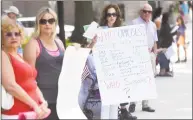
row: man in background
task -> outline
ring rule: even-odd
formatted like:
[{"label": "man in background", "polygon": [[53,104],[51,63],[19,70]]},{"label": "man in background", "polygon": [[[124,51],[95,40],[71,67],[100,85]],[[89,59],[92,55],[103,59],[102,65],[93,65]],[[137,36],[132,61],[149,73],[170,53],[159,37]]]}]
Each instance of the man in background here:
[{"label": "man in background", "polygon": [[[155,61],[156,63],[157,46],[156,42],[158,41],[157,32],[156,26],[154,22],[151,21],[152,12],[152,8],[151,5],[150,5],[146,3],[147,4],[144,4],[140,11],[140,16],[132,21],[132,24],[136,25],[137,24],[144,24],[146,28],[147,38],[149,52],[151,56],[151,61],[154,74],[156,74],[155,70],[156,66],[154,65],[156,65]],[[143,100],[142,103],[142,111],[151,112],[155,112],[155,110],[150,107],[148,103],[148,100]],[[135,110],[135,105],[136,107],[135,103],[131,103],[129,109],[130,112],[134,112]]]}]

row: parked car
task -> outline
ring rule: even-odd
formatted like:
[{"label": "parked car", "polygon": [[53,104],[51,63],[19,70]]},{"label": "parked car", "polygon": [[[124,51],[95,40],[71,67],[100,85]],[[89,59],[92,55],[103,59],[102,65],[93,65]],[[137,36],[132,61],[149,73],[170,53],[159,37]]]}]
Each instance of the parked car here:
[{"label": "parked car", "polygon": [[[27,35],[30,36],[34,31],[36,17],[21,17],[23,18],[18,18],[17,21],[21,23],[24,27],[24,29]],[[74,31],[74,26],[72,25],[64,25],[65,37],[66,39],[70,37],[71,36],[73,31]],[[57,26],[56,31],[57,34],[59,34],[59,26]]]}]

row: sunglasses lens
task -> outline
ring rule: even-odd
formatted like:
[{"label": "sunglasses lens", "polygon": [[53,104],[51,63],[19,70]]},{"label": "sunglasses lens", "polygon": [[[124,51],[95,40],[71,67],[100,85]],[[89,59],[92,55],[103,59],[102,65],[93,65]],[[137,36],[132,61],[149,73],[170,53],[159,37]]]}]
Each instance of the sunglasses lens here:
[{"label": "sunglasses lens", "polygon": [[112,13],[112,16],[115,17],[117,16],[116,13]]},{"label": "sunglasses lens", "polygon": [[109,13],[107,13],[107,17],[110,17],[112,15]]},{"label": "sunglasses lens", "polygon": [[143,10],[143,13],[152,13],[152,11]]},{"label": "sunglasses lens", "polygon": [[6,35],[6,36],[11,37],[12,35],[11,31],[10,33],[9,31]]},{"label": "sunglasses lens", "polygon": [[13,32],[15,33],[9,32],[6,34],[6,36],[11,37],[14,35],[16,37],[20,36],[21,34],[18,32]]},{"label": "sunglasses lens", "polygon": [[110,16],[116,17],[118,15],[115,13],[107,13],[107,17],[112,17]]},{"label": "sunglasses lens", "polygon": [[48,22],[49,24],[53,24],[55,21],[55,19],[53,18],[51,19],[49,19]]},{"label": "sunglasses lens", "polygon": [[39,23],[42,24],[46,24],[47,22],[47,20],[45,19],[40,19]]},{"label": "sunglasses lens", "polygon": [[56,19],[52,18],[47,20],[45,19],[40,19],[39,23],[44,25],[45,24],[48,22],[50,24],[52,24],[56,21],[54,20]]},{"label": "sunglasses lens", "polygon": [[15,36],[20,36],[20,33],[19,32],[15,32]]}]

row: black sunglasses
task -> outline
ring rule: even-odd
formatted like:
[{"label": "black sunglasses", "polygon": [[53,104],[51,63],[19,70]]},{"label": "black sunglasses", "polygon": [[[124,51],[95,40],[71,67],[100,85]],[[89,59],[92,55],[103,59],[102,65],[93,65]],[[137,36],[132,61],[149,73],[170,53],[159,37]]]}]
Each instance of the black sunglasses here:
[{"label": "black sunglasses", "polygon": [[12,37],[13,36],[18,37],[22,35],[18,32],[7,32],[6,35],[8,37]]},{"label": "black sunglasses", "polygon": [[107,17],[112,17],[110,16],[116,17],[118,15],[115,13],[107,13]]},{"label": "black sunglasses", "polygon": [[143,13],[147,13],[151,14],[152,12],[153,11],[143,10],[142,9]]},{"label": "black sunglasses", "polygon": [[47,24],[48,21],[49,24],[53,24],[55,21],[55,19],[53,18],[49,19],[48,20],[46,19],[41,19],[40,18],[39,23],[43,25]]}]

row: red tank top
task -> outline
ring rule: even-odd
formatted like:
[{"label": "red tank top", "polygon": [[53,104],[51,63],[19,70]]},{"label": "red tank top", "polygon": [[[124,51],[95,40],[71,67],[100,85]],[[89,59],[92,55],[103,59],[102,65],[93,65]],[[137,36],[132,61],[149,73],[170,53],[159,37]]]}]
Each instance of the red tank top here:
[{"label": "red tank top", "polygon": [[[11,61],[15,76],[15,79],[17,83],[18,84],[25,90],[30,97],[38,103],[39,103],[39,97],[37,95],[36,91],[37,85],[35,79],[37,75],[37,73],[36,69],[32,67],[28,64],[26,62],[22,62],[16,59],[16,58],[9,54],[10,60]],[[10,115],[17,115],[21,112],[25,112],[32,111],[32,108],[26,104],[15,98],[14,99],[14,103],[13,107],[9,110],[1,112],[3,113],[1,114]]]}]

